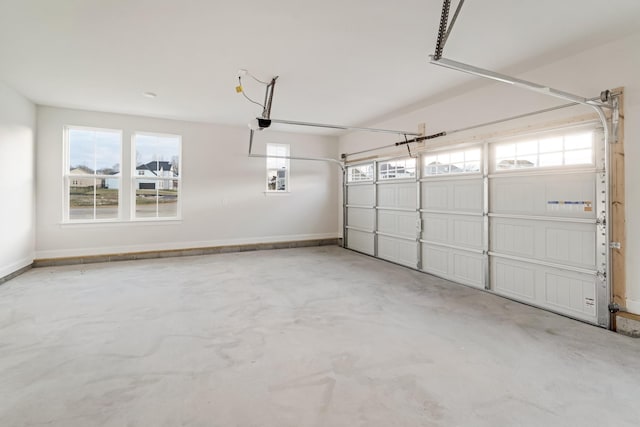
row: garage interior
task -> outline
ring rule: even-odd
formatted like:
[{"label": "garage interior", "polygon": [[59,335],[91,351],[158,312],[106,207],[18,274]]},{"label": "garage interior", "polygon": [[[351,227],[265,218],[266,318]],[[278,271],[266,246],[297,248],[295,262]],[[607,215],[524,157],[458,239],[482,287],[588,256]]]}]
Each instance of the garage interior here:
[{"label": "garage interior", "polygon": [[0,178],[2,191],[0,269],[0,426],[229,426],[385,426],[638,425],[640,413],[634,394],[640,387],[640,265],[640,225],[633,214],[640,207],[638,149],[640,102],[640,3],[630,0],[611,3],[466,1],[336,2],[198,2],[1,0],[0,5]]}]

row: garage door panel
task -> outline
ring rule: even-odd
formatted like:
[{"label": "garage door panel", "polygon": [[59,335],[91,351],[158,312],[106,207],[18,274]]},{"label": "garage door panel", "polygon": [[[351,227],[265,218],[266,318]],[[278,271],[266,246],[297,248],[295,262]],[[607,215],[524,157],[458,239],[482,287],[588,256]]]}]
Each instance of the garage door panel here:
[{"label": "garage door panel", "polygon": [[422,213],[422,239],[434,242],[438,242],[445,243],[449,242],[449,218],[443,215],[433,214],[426,214]]},{"label": "garage door panel", "polygon": [[484,258],[481,254],[474,253],[456,249],[423,243],[422,246],[422,270],[460,283],[480,288],[484,288],[484,270],[483,266]]},{"label": "garage door panel", "polygon": [[387,183],[378,185],[378,206],[389,208],[412,209],[416,209],[417,204],[416,199],[416,182],[409,182],[407,183]]},{"label": "garage door panel", "polygon": [[422,270],[444,277],[448,276],[449,272],[449,249],[444,247],[435,247],[430,245],[422,244]]},{"label": "garage door panel", "polygon": [[513,297],[525,299],[532,302],[536,300],[535,274],[536,270],[534,265],[513,262],[512,260],[498,259],[494,258],[492,264],[492,287],[495,291],[509,295]]},{"label": "garage door panel", "polygon": [[577,318],[594,323],[597,321],[596,296],[596,277],[593,275],[523,262],[514,260],[492,257],[491,266],[493,273],[491,277],[491,286],[498,293],[525,302],[550,309]]},{"label": "garage door panel", "polygon": [[595,280],[593,276],[580,275],[560,272],[545,272],[545,301],[549,304],[571,312],[582,314],[595,317],[596,313],[595,299],[596,297]]},{"label": "garage door panel", "polygon": [[450,215],[422,213],[422,239],[428,241],[441,243],[473,249],[483,249],[483,218],[479,217],[460,215]]},{"label": "garage door panel", "polygon": [[392,211],[378,210],[377,214],[378,216],[378,231],[399,236],[411,238],[415,238],[417,233],[416,214],[412,212],[406,212]]},{"label": "garage door panel", "polygon": [[483,182],[481,178],[476,179],[453,179],[426,181],[422,182],[422,209],[431,210],[438,210],[477,213],[481,213],[483,208]]},{"label": "garage door panel", "polygon": [[596,214],[595,204],[596,184],[595,173],[578,173],[576,174],[554,175],[544,176],[540,175],[526,176],[501,176],[493,178],[490,182],[490,204],[492,213],[581,218],[595,218]]},{"label": "garage door panel", "polygon": [[[584,229],[569,229],[565,224],[562,228],[551,225],[546,228],[545,238],[546,242],[545,255],[547,259],[554,261],[568,264],[595,268],[596,260],[596,255],[595,251],[596,243],[596,233],[595,226],[591,225],[586,225],[579,227]],[[574,225],[570,228],[579,228]]]},{"label": "garage door panel", "polygon": [[359,208],[351,207],[347,209],[347,225],[350,226],[373,231],[374,225],[375,213],[375,209]]},{"label": "garage door panel", "polygon": [[476,180],[470,181],[467,180],[459,182],[454,182],[453,189],[453,199],[454,203],[452,207],[454,211],[473,212],[482,212],[483,194],[483,181],[480,179]]},{"label": "garage door panel", "polygon": [[596,269],[596,224],[546,221],[500,218],[491,218],[491,251],[496,253],[527,258],[575,267],[590,269]]},{"label": "garage door panel", "polygon": [[393,237],[378,235],[378,256],[384,259],[414,268],[417,268],[417,246],[415,242],[399,239]]},{"label": "garage door panel", "polygon": [[484,274],[483,264],[484,260],[483,255],[467,253],[462,251],[452,250],[451,255],[453,259],[453,279],[461,283],[481,288],[483,288]]},{"label": "garage door panel", "polygon": [[351,229],[346,229],[347,237],[347,244],[348,248],[371,255],[374,255],[374,233],[369,233],[363,232]]},{"label": "garage door panel", "polygon": [[350,205],[375,206],[374,185],[349,185],[347,192],[347,203]]}]

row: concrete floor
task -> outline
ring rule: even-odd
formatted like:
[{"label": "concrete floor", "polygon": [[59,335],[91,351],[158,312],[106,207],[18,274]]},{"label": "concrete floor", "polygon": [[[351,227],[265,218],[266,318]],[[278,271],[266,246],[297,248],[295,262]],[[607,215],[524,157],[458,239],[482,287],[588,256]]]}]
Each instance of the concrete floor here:
[{"label": "concrete floor", "polygon": [[297,426],[640,426],[640,340],[636,340],[335,247],[306,248],[34,269],[0,287],[0,426]]}]

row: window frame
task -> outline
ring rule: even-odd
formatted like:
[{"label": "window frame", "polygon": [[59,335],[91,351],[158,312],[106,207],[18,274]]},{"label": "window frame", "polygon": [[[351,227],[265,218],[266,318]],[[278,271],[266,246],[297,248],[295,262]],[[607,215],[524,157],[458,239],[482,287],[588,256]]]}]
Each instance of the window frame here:
[{"label": "window frame", "polygon": [[[376,176],[375,165],[373,162],[366,162],[368,163],[363,163],[351,165],[347,165],[347,183],[362,183],[373,182]],[[365,178],[353,179],[354,175],[350,171],[360,168],[362,168],[365,167],[371,172],[369,177],[369,174],[360,174],[365,176]]]},{"label": "window frame", "polygon": [[[579,170],[586,169],[590,170],[596,168],[598,164],[597,151],[598,144],[597,140],[601,131],[596,127],[592,125],[582,125],[584,126],[573,127],[557,130],[553,130],[537,132],[526,135],[515,136],[507,138],[502,138],[498,141],[491,141],[490,146],[489,158],[490,172],[495,174],[508,173],[536,172],[552,170]],[[535,153],[521,155],[520,157],[530,157],[535,156],[537,163],[532,166],[522,167],[512,167],[498,168],[500,161],[511,160],[515,162],[522,160],[516,152],[513,159],[498,159],[497,154],[498,148],[512,144],[515,145],[526,142],[534,142],[538,145]],[[565,149],[564,143],[565,137],[585,133],[591,133],[591,145],[589,148]],[[591,163],[577,163],[565,164],[565,153],[578,151],[591,149]],[[540,141],[546,139],[556,138],[558,137],[562,138],[562,149],[554,151],[545,152],[540,150]],[[562,154],[562,164],[540,166],[540,156],[547,154],[558,154]]]},{"label": "window frame", "polygon": [[[376,164],[376,169],[374,172],[376,178],[376,182],[385,182],[405,180],[416,180],[418,176],[418,163],[416,157],[400,157],[396,158],[378,161]],[[401,162],[405,162],[405,166],[401,166],[404,168],[404,174],[408,170],[413,170],[413,176],[389,177],[383,177],[381,166],[384,164],[393,163],[397,163]],[[413,166],[409,168],[406,167],[406,161],[413,161]],[[395,170],[394,174],[398,174],[398,165],[394,165]],[[390,174],[389,170],[387,167],[386,175]]]},{"label": "window frame", "polygon": [[[62,190],[63,194],[62,219],[62,224],[92,224],[122,222],[123,208],[123,182],[124,182],[122,170],[124,149],[124,133],[122,129],[103,128],[99,127],[75,125],[63,125],[63,133]],[[94,174],[71,175],[71,162],[70,131],[74,130],[100,132],[117,134],[119,139],[120,146],[119,155],[120,175],[114,178],[114,175],[96,174],[94,169]],[[80,179],[91,179],[95,180],[106,179],[116,179],[119,181],[118,190],[118,204],[116,217],[112,218],[96,218],[97,209],[95,192],[94,195],[93,218],[72,219],[70,205],[71,200],[70,193],[72,182],[78,183]]]},{"label": "window frame", "polygon": [[[478,145],[467,148],[457,148],[446,150],[431,151],[422,154],[421,159],[422,168],[421,173],[423,178],[458,176],[469,176],[483,173],[484,149],[479,145]],[[441,165],[449,167],[446,172],[436,173],[428,173],[428,169],[432,166],[425,161],[429,157],[437,157],[441,155],[449,155],[449,163]],[[467,154],[472,151],[479,151],[479,158],[476,160],[467,160]],[[451,162],[451,155],[462,153],[463,158],[462,162]],[[466,170],[467,164],[478,163],[478,170]],[[455,166],[463,163],[463,169],[456,171],[451,171],[451,166]]]},{"label": "window frame", "polygon": [[[290,144],[282,143],[266,143],[265,149],[266,155],[265,164],[266,168],[265,170],[266,174],[265,179],[265,193],[274,194],[285,194],[291,192],[290,167]],[[269,189],[270,179],[269,171],[274,170],[278,171],[278,168],[274,169],[269,166],[269,162],[274,159],[283,160],[285,164],[285,190],[278,190],[277,185],[278,179],[276,171],[276,189]],[[269,147],[286,147],[286,156],[279,156],[269,155]]]},{"label": "window frame", "polygon": [[[135,222],[182,221],[182,177],[183,173],[182,162],[182,136],[177,134],[140,131],[133,131],[131,134],[131,142],[130,146],[131,150],[130,164],[131,169],[129,178],[130,180],[130,221]],[[150,178],[138,174],[136,155],[136,137],[140,135],[164,138],[178,138],[178,176],[169,178]],[[170,181],[177,182],[177,188],[176,215],[172,216],[162,217],[158,216],[158,202],[156,201],[156,217],[136,217],[137,195],[136,189],[138,181],[143,179],[157,181]],[[159,189],[160,188],[156,188],[156,193]]]}]

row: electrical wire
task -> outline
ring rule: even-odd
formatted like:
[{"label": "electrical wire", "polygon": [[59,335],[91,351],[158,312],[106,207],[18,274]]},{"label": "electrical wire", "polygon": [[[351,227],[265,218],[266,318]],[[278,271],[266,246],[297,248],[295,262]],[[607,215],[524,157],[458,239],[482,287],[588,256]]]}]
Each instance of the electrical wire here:
[{"label": "electrical wire", "polygon": [[239,85],[242,88],[241,92],[244,97],[249,101],[263,108],[264,110],[265,106],[264,105],[252,99],[247,95],[246,94],[242,85],[241,77],[239,76],[238,75]]}]

